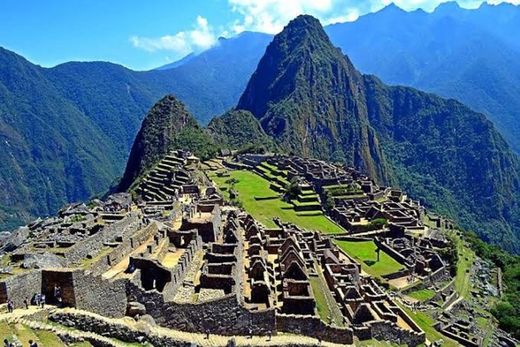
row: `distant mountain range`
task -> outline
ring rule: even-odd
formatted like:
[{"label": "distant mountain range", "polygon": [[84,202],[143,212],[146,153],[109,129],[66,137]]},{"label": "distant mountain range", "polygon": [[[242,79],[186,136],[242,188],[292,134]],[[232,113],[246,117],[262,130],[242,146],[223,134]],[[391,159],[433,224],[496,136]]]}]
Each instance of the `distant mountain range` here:
[{"label": "distant mountain range", "polygon": [[486,239],[514,252],[520,251],[520,160],[486,117],[453,100],[449,100],[408,87],[389,87],[372,75],[362,75],[341,51],[333,46],[318,20],[310,16],[300,16],[288,24],[280,34],[276,35],[267,48],[238,103],[236,110],[212,120],[207,129],[202,129],[179,101],[172,97],[163,98],[148,114],[134,144],[121,187],[125,189],[170,150],[180,147],[190,149],[203,158],[225,145],[237,149],[254,138],[263,143],[275,142],[278,151],[346,163],[361,169],[382,184],[398,185],[435,211],[450,216],[466,227],[477,231]]},{"label": "distant mountain range", "polygon": [[[516,152],[520,151],[520,73],[520,6],[504,3],[497,5],[482,4],[479,9],[469,10],[461,8],[455,1],[440,4],[432,14],[419,10],[407,12],[392,4],[378,12],[362,16],[357,21],[332,25],[324,28],[334,45],[340,47],[362,73],[375,74],[388,84],[408,85],[462,101],[476,110],[486,114],[503,134]],[[240,51],[224,53],[223,47],[218,47],[178,62],[174,66],[183,66],[198,75],[196,67],[200,63],[220,65],[214,57],[223,54],[230,65],[241,66],[249,63],[241,59]],[[241,81],[225,87],[236,94],[235,86],[242,86],[248,75],[239,76]],[[241,42],[246,40],[256,41],[265,34],[249,33]],[[270,39],[266,39],[265,46],[256,45],[258,60]],[[243,69],[252,72],[256,66],[256,61]]]},{"label": "distant mountain range", "polygon": [[[67,63],[48,69],[33,64],[13,52],[0,48],[0,187],[4,193],[0,196],[0,230],[11,228],[36,216],[52,214],[66,202],[84,200],[95,194],[103,194],[122,172],[132,144],[144,115],[155,102],[166,94],[172,93],[184,101],[200,122],[205,124],[214,116],[222,113],[235,103],[248,80],[237,82],[242,76],[250,75],[262,52],[258,51],[251,52],[251,46],[265,46],[270,39],[268,35],[244,33],[233,39],[220,41],[220,45],[205,54],[212,64],[206,63],[203,57],[194,57],[190,65],[160,71],[136,72],[114,64],[102,62],[82,63]],[[226,55],[240,48],[242,66],[228,65]],[[221,85],[233,85],[234,89],[217,87]],[[198,74],[191,73],[194,68]]]},{"label": "distant mountain range", "polygon": [[[236,105],[273,36],[245,31],[237,37],[219,40],[216,46],[204,52],[149,72],[137,72],[109,63],[68,63],[49,69],[42,68],[9,51],[0,49],[0,154],[1,161],[0,186],[4,192],[0,199],[0,228],[11,227],[33,216],[52,213],[65,202],[84,199],[94,194],[103,192],[122,172],[134,138],[146,111],[165,94],[173,94],[185,103],[188,109],[202,125]],[[464,10],[453,4],[443,4],[431,14],[422,11],[406,12],[391,5],[379,12],[360,17],[356,22],[333,25],[325,28],[333,44],[342,48],[361,72],[375,74],[387,83],[409,85],[458,99],[489,116],[516,152],[520,150],[520,103],[519,26],[520,7],[506,4],[495,6],[483,5],[477,10]],[[359,155],[354,149],[350,154],[342,150],[327,153],[332,159]],[[268,133],[276,124],[276,117],[272,117],[265,129]],[[505,206],[500,215],[507,215],[511,212]],[[321,152],[318,145],[308,153]],[[254,125],[247,116],[244,124]],[[371,140],[368,132],[362,142]],[[385,172],[372,172],[383,178]],[[376,158],[378,154],[373,152],[369,157]],[[379,170],[377,160],[373,168]]]}]

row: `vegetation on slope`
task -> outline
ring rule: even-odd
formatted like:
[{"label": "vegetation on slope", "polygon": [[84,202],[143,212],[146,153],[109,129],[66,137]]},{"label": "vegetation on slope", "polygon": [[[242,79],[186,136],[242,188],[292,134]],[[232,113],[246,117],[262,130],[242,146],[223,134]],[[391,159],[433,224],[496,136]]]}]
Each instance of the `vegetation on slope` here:
[{"label": "vegetation on slope", "polygon": [[451,217],[464,226],[478,231],[485,239],[516,252],[520,251],[520,161],[490,122],[482,115],[453,100],[447,100],[406,87],[388,87],[373,76],[362,76],[342,54],[331,43],[317,20],[309,16],[301,16],[289,23],[268,47],[237,106],[252,112],[260,121],[264,130],[286,150],[304,156],[312,156],[327,160],[336,160],[358,167],[380,182],[400,186],[414,198],[420,200],[435,211]]},{"label": "vegetation on slope", "polygon": [[146,117],[132,147],[125,173],[119,185],[118,189],[122,191],[127,190],[138,177],[139,177],[149,168],[172,150],[177,149],[187,149],[203,159],[211,157],[216,153],[217,149],[209,135],[199,126],[197,122],[186,109],[184,105],[174,97],[170,95],[160,100],[150,111]]},{"label": "vegetation on slope", "polygon": [[239,102],[237,108],[247,110],[259,119],[266,133],[272,136],[285,151],[304,156],[311,156],[333,161],[341,161],[360,168],[381,181],[387,182],[387,173],[385,160],[379,148],[377,136],[369,125],[362,87],[363,81],[361,76],[352,65],[331,43],[317,19],[303,15],[290,22],[281,33],[276,36],[268,47]]},{"label": "vegetation on slope", "polygon": [[275,150],[276,146],[273,140],[264,131],[258,121],[250,112],[242,110],[231,110],[221,116],[214,118],[208,125],[207,129],[216,143],[223,147],[240,150],[248,150],[251,152]]},{"label": "vegetation on slope", "polygon": [[498,320],[501,328],[509,332],[518,339],[520,336],[520,256],[510,254],[498,247],[484,242],[474,233],[464,233],[465,240],[470,243],[471,247],[479,257],[492,261],[498,267],[502,270],[503,275],[502,280],[503,280],[504,292],[499,301],[491,312]]}]

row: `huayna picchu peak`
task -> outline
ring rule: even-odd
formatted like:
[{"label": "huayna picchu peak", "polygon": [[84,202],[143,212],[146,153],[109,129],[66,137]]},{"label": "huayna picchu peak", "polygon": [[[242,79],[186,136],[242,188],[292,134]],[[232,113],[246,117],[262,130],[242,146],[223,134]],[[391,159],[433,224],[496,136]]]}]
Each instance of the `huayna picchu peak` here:
[{"label": "huayna picchu peak", "polygon": [[[423,346],[512,347],[520,344],[520,159],[489,119],[462,102],[402,85],[390,85],[376,75],[366,74],[359,58],[335,45],[362,42],[358,36],[367,32],[366,43],[375,47],[378,40],[400,49],[388,53],[394,58],[396,76],[407,66],[420,75],[432,59],[403,61],[401,49],[420,39],[440,61],[450,61],[443,54],[461,48],[444,43],[442,33],[461,40],[453,25],[473,26],[475,15],[455,3],[442,5],[431,14],[421,11],[408,12],[391,3],[378,13],[360,17],[362,31],[343,31],[348,22],[323,27],[318,19],[306,13],[293,19],[275,36],[246,31],[232,38],[216,37],[218,18],[197,16],[197,27],[168,36],[132,36],[126,44],[150,57],[183,51],[184,59],[161,59],[162,68],[138,72],[116,64],[101,62],[70,62],[46,69],[0,47],[0,161],[8,164],[0,173],[0,225],[39,217],[11,231],[0,232],[0,339],[6,347],[183,346]],[[234,30],[255,25],[274,27],[279,21],[266,21],[266,12],[305,6],[306,1],[266,7],[253,4],[257,18],[249,17],[246,2],[232,4],[233,15],[245,17],[232,23]],[[499,12],[485,6],[475,11],[496,22],[492,40],[500,41],[504,30],[514,34],[508,18],[514,18],[514,6],[503,6]],[[436,37],[410,30],[396,46],[393,25],[399,30],[419,18],[434,26],[445,25]],[[491,95],[510,84],[496,86],[496,76],[489,77],[489,60],[484,59],[481,68]],[[456,66],[440,70],[436,78],[458,83],[451,75]],[[391,26],[377,36],[372,29],[379,20]],[[156,12],[146,28],[152,33],[160,21]],[[320,18],[337,18],[320,4]],[[380,55],[366,59],[387,62],[388,56]],[[70,202],[53,214],[60,199]],[[129,156],[121,178],[120,160]],[[483,49],[490,43],[489,37],[480,36]],[[141,6],[143,17],[152,5]],[[464,79],[474,81],[475,70]],[[475,53],[473,42],[465,53]],[[481,61],[481,54],[467,60]]]},{"label": "huayna picchu peak", "polygon": [[354,68],[348,59],[336,48],[332,45],[317,19],[307,15],[302,15],[290,22],[282,32],[276,36],[268,47],[239,102],[237,108],[251,111],[260,121],[266,133],[274,137],[281,147],[293,153],[337,161],[344,161],[362,169],[383,182],[388,182],[388,173],[385,160],[379,147],[379,142],[374,131],[369,124],[363,86],[363,78]]}]

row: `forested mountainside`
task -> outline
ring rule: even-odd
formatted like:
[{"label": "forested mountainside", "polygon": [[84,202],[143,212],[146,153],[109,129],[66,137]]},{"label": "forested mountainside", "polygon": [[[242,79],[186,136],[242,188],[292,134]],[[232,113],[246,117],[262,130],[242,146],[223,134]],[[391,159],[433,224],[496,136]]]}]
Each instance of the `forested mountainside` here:
[{"label": "forested mountainside", "polygon": [[[520,106],[520,53],[520,6],[504,3],[497,5],[482,4],[478,9],[470,10],[460,8],[455,2],[442,3],[432,14],[419,10],[407,12],[392,4],[378,12],[362,16],[356,21],[326,26],[325,30],[335,46],[340,47],[362,73],[375,74],[387,83],[411,86],[461,101],[475,110],[486,114],[505,137],[515,151],[520,153],[520,118],[519,114]],[[239,51],[224,53],[230,65],[235,67],[252,64],[249,68],[252,73],[258,61],[243,60]],[[191,68],[191,58],[179,63],[197,75],[197,68]],[[237,84],[244,85],[250,75],[238,75]],[[270,40],[266,40],[264,46],[257,46],[258,60]],[[211,49],[201,55],[209,65],[213,61],[207,58]],[[230,92],[237,93],[234,87]]]},{"label": "forested mountainside", "polygon": [[[115,64],[102,62],[82,63],[67,63],[48,69],[33,64],[17,54],[0,48],[0,144],[2,161],[0,173],[0,186],[4,192],[0,200],[0,230],[9,229],[35,216],[52,214],[66,202],[84,200],[95,194],[102,194],[122,173],[135,136],[146,113],[152,105],[166,94],[173,93],[184,101],[200,122],[205,124],[215,115],[221,114],[236,102],[247,81],[237,82],[238,76],[251,75],[256,62],[234,67],[228,64],[225,52],[234,52],[240,47],[243,62],[257,61],[262,52],[250,51],[250,46],[264,45],[263,40],[269,40],[269,35],[253,33],[244,33],[236,38],[223,40],[211,52],[192,58],[191,65],[162,71],[136,72]],[[198,75],[191,72],[192,67],[197,69]],[[211,59],[212,63],[207,65],[207,59]]]},{"label": "forested mountainside", "polygon": [[329,26],[326,30],[334,44],[340,47],[363,73],[375,74],[387,83],[411,86],[438,94],[445,97],[456,98],[477,111],[485,113],[502,133],[516,152],[520,152],[520,97],[520,24],[520,6],[505,3],[494,6],[483,3],[480,8],[473,10],[462,9],[454,2],[441,4],[433,13],[427,13],[421,10],[407,12],[392,5],[378,12],[360,17],[357,21]]},{"label": "forested mountainside", "polygon": [[258,121],[250,112],[242,110],[231,110],[223,115],[212,119],[207,128],[208,133],[214,140],[216,144],[223,148],[228,149],[248,150],[249,152],[264,151],[280,151],[271,137],[267,135]]},{"label": "forested mountainside", "polygon": [[281,148],[300,155],[344,162],[362,169],[381,182],[398,184],[411,194],[436,210],[454,218],[467,227],[474,228],[486,238],[513,251],[518,251],[520,231],[518,198],[520,190],[519,181],[520,166],[518,158],[486,117],[453,100],[448,100],[407,87],[389,87],[374,77],[361,75],[353,66],[332,44],[318,21],[311,16],[301,16],[291,22],[269,45],[236,108],[249,111],[258,118],[266,133],[274,138]]}]

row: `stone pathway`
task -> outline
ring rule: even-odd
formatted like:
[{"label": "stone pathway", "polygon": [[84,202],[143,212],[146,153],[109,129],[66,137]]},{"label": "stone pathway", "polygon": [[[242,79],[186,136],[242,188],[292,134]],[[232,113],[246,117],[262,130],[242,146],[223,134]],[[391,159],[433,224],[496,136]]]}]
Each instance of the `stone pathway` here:
[{"label": "stone pathway", "polygon": [[127,347],[128,343],[122,343],[95,333],[69,329],[60,326],[29,319],[28,316],[39,312],[44,311],[33,306],[28,309],[18,309],[11,313],[4,313],[0,314],[0,321],[3,321],[9,324],[22,324],[34,330],[45,330],[53,333],[61,339],[67,341],[88,341],[94,344],[115,347]]},{"label": "stone pathway", "polygon": [[[205,334],[197,333],[192,333],[155,326],[146,325],[145,329],[150,331],[151,335],[169,337],[178,341],[182,341],[194,343],[200,346],[226,346],[233,337],[237,346],[280,346],[297,344],[301,346],[323,346],[338,347],[343,345],[324,342],[320,344],[318,340],[310,337],[287,334],[280,334],[272,336],[271,340],[265,336],[253,336],[252,338],[248,336],[226,336],[211,334],[208,340]],[[88,315],[113,324],[124,324],[134,329],[140,326],[143,328],[143,322],[135,322],[132,318],[112,319],[97,315],[92,313],[74,309],[63,309],[62,311],[69,313],[76,314]]]},{"label": "stone pathway", "polygon": [[[199,346],[226,346],[233,337],[237,346],[280,346],[297,344],[301,346],[322,346],[337,347],[346,345],[335,344],[326,342],[320,342],[316,339],[308,337],[281,333],[275,336],[270,339],[265,336],[233,336],[235,337],[210,334],[209,339],[204,334],[187,332],[169,329],[157,326],[151,326],[146,324],[144,328],[154,335],[169,337],[178,341],[189,342],[194,343]],[[123,342],[113,339],[91,332],[81,331],[72,329],[58,325],[46,323],[30,318],[30,316],[43,310],[32,307],[28,310],[22,309],[18,309],[11,313],[0,313],[0,320],[8,323],[25,325],[32,329],[49,331],[64,339],[83,340],[100,343],[107,346],[120,347],[127,347],[128,343]],[[112,319],[98,315],[85,311],[69,308],[63,309],[52,308],[48,307],[48,312],[59,311],[71,314],[78,314],[91,316],[104,321],[115,324],[123,324],[137,330],[137,326],[143,328],[143,322],[136,322],[130,318]]]}]

